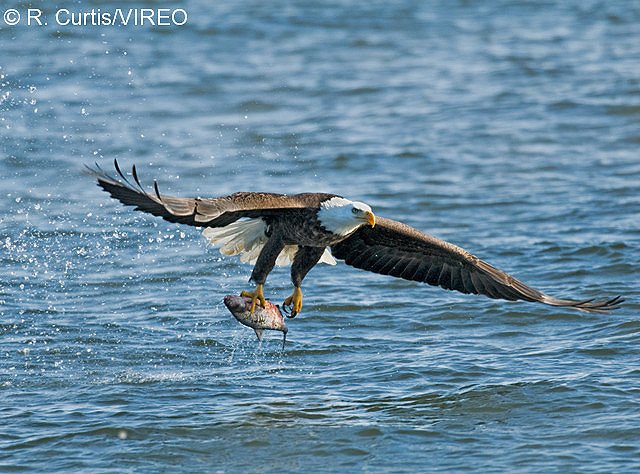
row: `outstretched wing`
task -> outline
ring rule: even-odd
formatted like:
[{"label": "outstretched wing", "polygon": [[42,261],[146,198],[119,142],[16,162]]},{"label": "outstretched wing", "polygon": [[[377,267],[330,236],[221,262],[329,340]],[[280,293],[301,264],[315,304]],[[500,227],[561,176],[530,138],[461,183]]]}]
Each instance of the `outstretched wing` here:
[{"label": "outstretched wing", "polygon": [[254,218],[275,216],[284,209],[314,207],[318,207],[322,201],[335,196],[330,194],[308,193],[288,196],[284,194],[241,192],[218,198],[184,198],[164,195],[159,192],[157,183],[154,179],[153,193],[147,192],[140,183],[135,165],[132,169],[133,184],[123,173],[115,159],[114,164],[118,177],[110,176],[96,164],[95,168],[87,167],[90,174],[96,177],[99,185],[113,197],[125,205],[132,206],[139,210],[161,217],[168,221],[203,227],[223,227],[243,217]]},{"label": "outstretched wing", "polygon": [[554,298],[524,284],[510,275],[494,267],[459,247],[425,234],[407,225],[386,218],[378,218],[375,227],[364,226],[346,239],[331,248],[333,256],[351,266],[377,273],[425,283],[464,293],[479,294],[498,299],[531,301],[556,306],[570,307],[589,312],[605,312],[615,308],[623,301],[621,297],[600,301],[588,300],[582,301]]}]

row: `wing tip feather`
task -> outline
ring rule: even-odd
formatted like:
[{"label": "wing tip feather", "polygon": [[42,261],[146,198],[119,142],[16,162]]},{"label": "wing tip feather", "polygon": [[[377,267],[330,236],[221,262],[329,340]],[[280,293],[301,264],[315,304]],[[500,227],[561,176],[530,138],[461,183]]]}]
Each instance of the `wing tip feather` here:
[{"label": "wing tip feather", "polygon": [[564,300],[551,297],[545,295],[540,301],[543,303],[553,306],[562,307],[568,307],[589,313],[597,313],[604,314],[620,308],[625,299],[620,295],[614,297],[609,299],[604,299],[598,300],[594,298],[583,300]]}]

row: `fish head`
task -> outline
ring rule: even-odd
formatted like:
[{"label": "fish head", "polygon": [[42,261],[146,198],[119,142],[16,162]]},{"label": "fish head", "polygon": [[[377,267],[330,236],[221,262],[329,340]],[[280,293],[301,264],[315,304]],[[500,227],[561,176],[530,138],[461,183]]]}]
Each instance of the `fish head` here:
[{"label": "fish head", "polygon": [[235,314],[244,311],[246,308],[245,300],[243,297],[234,295],[226,295],[223,300],[225,305],[229,310],[231,312]]}]

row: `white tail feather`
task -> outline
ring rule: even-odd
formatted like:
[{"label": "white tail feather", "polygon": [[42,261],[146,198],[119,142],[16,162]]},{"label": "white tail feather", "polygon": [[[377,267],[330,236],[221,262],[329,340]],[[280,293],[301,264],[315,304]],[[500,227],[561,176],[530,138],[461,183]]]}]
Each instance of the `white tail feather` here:
[{"label": "white tail feather", "polygon": [[322,255],[319,261],[319,263],[324,263],[330,265],[336,265],[337,261],[335,259],[332,255],[330,249],[327,247]]},{"label": "white tail feather", "polygon": [[[240,255],[240,261],[244,263],[255,264],[260,253],[268,239],[266,235],[267,224],[260,218],[236,221],[222,228],[205,228],[203,234],[211,244],[219,247],[221,254],[229,256]],[[276,266],[286,266],[292,263],[298,249],[298,245],[286,245],[276,260]],[[332,265],[337,264],[327,247],[321,257],[320,262]]]}]

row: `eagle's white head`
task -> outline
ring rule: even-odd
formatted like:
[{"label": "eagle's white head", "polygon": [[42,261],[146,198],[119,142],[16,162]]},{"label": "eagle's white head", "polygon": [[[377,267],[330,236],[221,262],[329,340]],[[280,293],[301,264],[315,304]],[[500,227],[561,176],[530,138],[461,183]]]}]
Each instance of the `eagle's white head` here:
[{"label": "eagle's white head", "polygon": [[370,206],[364,203],[356,201],[355,202],[341,197],[334,197],[321,203],[318,213],[318,219],[320,223],[324,228],[333,233],[341,236],[345,236],[351,233],[361,226],[367,224],[373,227],[376,221]]}]

